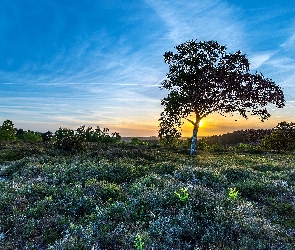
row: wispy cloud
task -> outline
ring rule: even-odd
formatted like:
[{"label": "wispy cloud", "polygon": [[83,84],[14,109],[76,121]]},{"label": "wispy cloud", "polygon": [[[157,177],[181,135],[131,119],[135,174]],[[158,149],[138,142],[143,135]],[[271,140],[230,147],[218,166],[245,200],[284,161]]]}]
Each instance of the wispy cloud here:
[{"label": "wispy cloud", "polygon": [[[293,23],[281,30],[271,28],[265,29],[272,18],[279,18],[283,13],[275,9],[251,10],[251,17],[234,1],[213,0],[175,1],[164,0],[160,1],[154,0],[133,1],[126,3],[111,1],[83,3],[73,0],[70,5],[65,3],[49,2],[34,10],[33,3],[26,14],[21,5],[13,2],[9,10],[13,15],[0,15],[7,24],[1,26],[1,37],[5,44],[9,44],[9,32],[17,34],[17,39],[13,38],[4,57],[4,63],[0,65],[0,83],[2,88],[0,94],[1,116],[18,121],[25,120],[35,121],[40,127],[40,120],[52,125],[69,126],[110,124],[114,127],[130,131],[135,128],[142,132],[146,123],[147,130],[156,129],[161,108],[160,101],[168,92],[159,90],[160,83],[165,77],[169,67],[163,63],[163,53],[181,43],[191,39],[206,40],[215,40],[227,46],[230,52],[240,49],[250,57],[251,69],[261,71],[285,88],[287,93],[287,100],[295,100],[294,91],[295,72],[294,49],[295,34]],[[275,37],[280,37],[275,46],[273,41]],[[45,16],[44,9],[48,10]]]},{"label": "wispy cloud", "polygon": [[241,47],[243,31],[243,23],[239,23],[238,15],[235,11],[235,9],[223,1],[217,0],[200,0],[185,2],[179,0],[173,1],[173,5],[170,1],[165,0],[161,1],[151,0],[146,0],[155,10],[166,25],[167,27],[167,38],[172,40],[177,44],[193,39],[206,40],[217,40],[223,44],[225,44],[234,49]]},{"label": "wispy cloud", "polygon": [[259,68],[265,63],[269,61],[270,59],[277,51],[271,51],[267,52],[257,52],[252,56],[249,57],[250,65],[251,70],[255,70]]}]

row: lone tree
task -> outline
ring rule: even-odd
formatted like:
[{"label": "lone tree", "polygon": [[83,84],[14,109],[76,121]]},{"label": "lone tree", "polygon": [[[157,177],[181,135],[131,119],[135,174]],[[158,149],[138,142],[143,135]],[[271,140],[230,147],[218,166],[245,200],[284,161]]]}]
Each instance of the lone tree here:
[{"label": "lone tree", "polygon": [[0,140],[16,140],[16,130],[15,130],[13,122],[10,120],[5,120],[0,128]]},{"label": "lone tree", "polygon": [[[271,79],[266,78],[260,73],[251,74],[249,71],[249,62],[245,55],[238,51],[234,53],[226,53],[226,46],[221,46],[215,41],[204,41],[191,40],[175,47],[178,53],[169,52],[165,52],[164,57],[165,63],[169,65],[169,73],[166,75],[167,79],[162,82],[162,88],[169,90],[168,96],[162,99],[161,103],[164,107],[164,111],[161,114],[159,129],[159,137],[164,138],[170,141],[174,138],[180,137],[181,133],[180,130],[184,118],[193,124],[193,135],[190,152],[191,155],[196,155],[196,149],[197,135],[200,121],[213,112],[217,112],[224,116],[227,112],[232,115],[235,111],[247,119],[248,117],[248,111],[252,115],[258,115],[262,122],[271,116],[265,107],[270,103],[275,104],[277,108],[282,108],[285,102],[283,93],[280,87],[274,83]],[[193,114],[194,118],[190,119]]]}]

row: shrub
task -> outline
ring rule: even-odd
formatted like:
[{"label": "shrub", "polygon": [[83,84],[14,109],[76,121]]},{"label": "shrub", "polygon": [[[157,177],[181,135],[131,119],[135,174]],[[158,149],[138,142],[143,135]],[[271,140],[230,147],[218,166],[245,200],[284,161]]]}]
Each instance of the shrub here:
[{"label": "shrub", "polygon": [[60,141],[64,138],[74,136],[75,133],[74,130],[66,128],[59,128],[54,134],[54,138],[56,141]]},{"label": "shrub", "polygon": [[218,152],[223,152],[224,151],[223,147],[217,144],[214,144],[208,147],[210,148],[208,148],[211,152],[220,153]]},{"label": "shrub", "polygon": [[85,190],[88,195],[95,198],[95,199],[100,198],[103,202],[110,201],[123,200],[124,198],[124,194],[120,186],[114,183],[110,183],[106,181],[98,181],[95,179],[91,179],[86,181],[85,186]]},{"label": "shrub", "polygon": [[13,122],[9,120],[5,120],[7,121],[4,121],[2,126],[0,126],[0,140],[16,140],[16,131],[15,131]]},{"label": "shrub", "polygon": [[84,141],[91,142],[110,143],[117,143],[121,141],[121,135],[120,137],[119,133],[115,132],[110,135],[109,134],[109,129],[107,128],[103,128],[102,131],[98,125],[94,131],[92,127],[87,127],[89,128],[85,129],[85,125],[82,126],[81,126],[76,130],[76,134],[80,136],[86,140]]},{"label": "shrub", "polygon": [[261,148],[257,146],[255,146],[251,144],[246,144],[240,143],[238,146],[234,147],[237,151],[243,152],[254,153],[259,153],[261,152]]},{"label": "shrub", "polygon": [[47,131],[47,132],[41,134],[43,142],[44,141],[51,141],[51,140],[53,137],[53,133],[51,131]]},{"label": "shrub", "polygon": [[210,148],[207,143],[202,141],[198,141],[197,144],[197,149],[200,150],[208,150]]},{"label": "shrub", "polygon": [[77,135],[69,135],[61,139],[56,140],[55,145],[57,149],[66,151],[72,153],[74,153],[85,150],[87,147],[87,145],[84,139],[81,137]]},{"label": "shrub", "polygon": [[137,146],[140,145],[145,145],[146,146],[151,144],[148,142],[143,141],[138,138],[134,137],[133,139],[132,137],[130,144],[133,145]]},{"label": "shrub", "polygon": [[20,137],[21,140],[28,141],[33,141],[35,142],[42,141],[42,137],[39,133],[35,133],[30,131],[26,132]]},{"label": "shrub", "polygon": [[281,122],[273,129],[272,133],[264,138],[262,142],[262,146],[267,149],[282,151],[287,150],[294,150],[295,148],[295,123]]}]

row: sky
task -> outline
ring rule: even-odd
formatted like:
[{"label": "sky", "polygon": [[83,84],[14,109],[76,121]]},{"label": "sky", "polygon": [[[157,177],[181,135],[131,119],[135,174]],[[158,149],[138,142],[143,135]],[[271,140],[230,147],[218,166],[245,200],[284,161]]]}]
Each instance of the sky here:
[{"label": "sky", "polygon": [[[43,132],[50,131],[55,132],[59,127],[76,129],[82,125],[106,127],[112,132],[119,132],[121,136],[157,136],[158,120],[163,109],[159,101],[169,92],[159,89],[168,72],[168,67],[163,60],[163,54],[167,51],[175,51],[175,46],[190,40],[206,41],[213,40],[227,47],[228,52],[242,51],[250,61],[251,72],[259,71],[280,85],[285,95],[286,105],[282,110],[272,106],[268,107],[271,117],[263,124],[258,117],[251,117],[247,120],[241,117],[223,117],[218,114],[212,114],[205,118],[199,132],[199,136],[204,136],[227,133],[235,130],[253,128],[272,128],[282,121],[294,122],[295,104],[295,0],[172,0],[84,0],[0,0],[0,125],[7,119],[11,120],[16,128]],[[193,126],[186,122],[183,127],[183,136],[191,136]]]}]

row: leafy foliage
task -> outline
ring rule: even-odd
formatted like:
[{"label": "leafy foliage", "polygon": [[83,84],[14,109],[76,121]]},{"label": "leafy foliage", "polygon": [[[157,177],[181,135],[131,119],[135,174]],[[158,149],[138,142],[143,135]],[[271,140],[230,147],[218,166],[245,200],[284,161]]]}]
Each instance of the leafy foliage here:
[{"label": "leafy foliage", "polygon": [[58,141],[64,139],[64,138],[74,136],[75,133],[74,130],[66,128],[60,128],[54,133],[54,137],[56,141]]},{"label": "leafy foliage", "polygon": [[140,235],[137,235],[134,241],[134,247],[139,250],[142,250],[143,248],[144,243]]},{"label": "leafy foliage", "polygon": [[16,140],[16,133],[15,131],[13,122],[11,120],[7,120],[3,122],[2,126],[0,126],[0,140]]},{"label": "leafy foliage", "polygon": [[145,146],[150,145],[150,143],[139,139],[139,138],[134,137],[133,139],[132,137],[130,144],[133,145],[137,146],[140,145],[147,145]]},{"label": "leafy foliage", "polygon": [[[183,119],[186,119],[194,125],[191,154],[195,154],[195,149],[196,139],[200,121],[213,112],[217,112],[224,116],[228,113],[232,114],[236,112],[247,119],[249,111],[253,115],[258,115],[262,121],[268,119],[270,115],[265,106],[270,103],[275,104],[278,108],[282,108],[285,102],[282,90],[271,80],[259,73],[251,74],[249,71],[249,62],[245,55],[238,51],[234,53],[226,53],[226,46],[221,46],[216,41],[200,42],[193,40],[176,46],[177,54],[170,51],[164,54],[164,60],[169,66],[169,72],[167,75],[167,80],[162,81],[162,87],[170,91],[167,97],[162,99],[161,103],[164,107],[160,120],[159,137],[178,137],[180,134],[179,129],[182,125]],[[193,121],[189,118],[192,113],[194,116]]]},{"label": "leafy foliage", "polygon": [[121,138],[122,137],[118,134],[120,133],[115,132],[110,135],[109,134],[109,129],[107,128],[103,128],[102,131],[98,125],[94,131],[92,127],[87,127],[89,128],[85,129],[85,125],[83,125],[76,130],[76,134],[83,138],[85,141],[90,142],[112,143],[115,143],[120,142]]},{"label": "leafy foliage", "polygon": [[45,154],[50,155],[55,155],[55,151],[53,149],[53,145],[50,143],[39,142],[27,141],[22,141],[15,140],[17,141],[0,141],[0,164],[5,162],[8,161],[12,161],[21,159],[25,157],[30,157],[32,156]]},{"label": "leafy foliage", "polygon": [[295,148],[295,123],[289,122],[291,123],[285,122],[281,122],[273,129],[272,133],[264,138],[262,144],[265,148],[275,150],[281,151],[290,150],[294,150]]},{"label": "leafy foliage", "polygon": [[34,142],[42,141],[42,137],[40,133],[35,133],[31,131],[27,131],[26,133],[25,131],[21,134],[17,134],[17,138],[20,140],[29,141],[36,141]]},{"label": "leafy foliage", "polygon": [[204,142],[210,146],[210,145],[217,144],[221,146],[227,147],[230,146],[235,146],[241,143],[246,144],[259,145],[262,141],[264,137],[271,134],[272,133],[272,129],[248,129],[244,130],[240,130],[234,131],[233,132],[220,135],[215,135],[201,138],[198,142]]},{"label": "leafy foliage", "polygon": [[42,138],[42,139],[44,142],[49,141],[51,141],[53,137],[53,133],[51,131],[47,131],[47,132],[41,134]]},{"label": "leafy foliage", "polygon": [[174,194],[178,197],[181,202],[186,202],[188,198],[189,195],[187,191],[189,189],[185,188],[180,188],[180,191],[179,192],[175,191]]},{"label": "leafy foliage", "polygon": [[66,151],[71,153],[75,153],[77,152],[86,150],[87,146],[87,145],[84,139],[81,137],[75,134],[71,135],[69,135],[65,137],[62,139],[57,139],[55,143],[55,145],[57,149]]},{"label": "leafy foliage", "polygon": [[55,144],[57,149],[62,150],[73,153],[86,150],[87,146],[86,142],[112,143],[117,143],[122,139],[118,132],[112,133],[111,137],[108,132],[109,132],[109,128],[100,129],[98,125],[94,131],[90,126],[86,130],[84,124],[75,131],[71,129],[65,128],[60,128],[56,131],[54,136],[55,140]]},{"label": "leafy foliage", "polygon": [[237,199],[239,193],[237,189],[235,187],[233,188],[229,188],[229,199],[233,200]]}]

